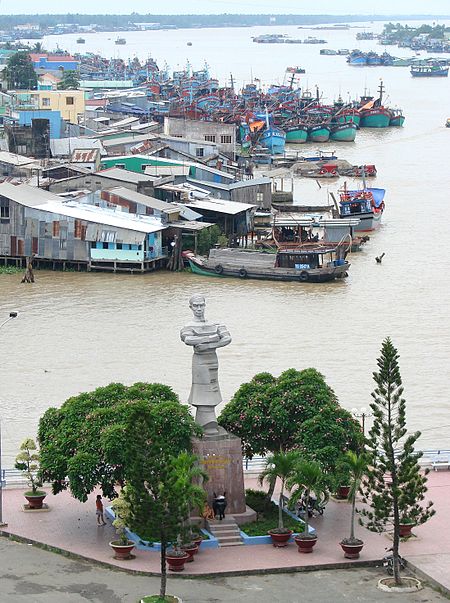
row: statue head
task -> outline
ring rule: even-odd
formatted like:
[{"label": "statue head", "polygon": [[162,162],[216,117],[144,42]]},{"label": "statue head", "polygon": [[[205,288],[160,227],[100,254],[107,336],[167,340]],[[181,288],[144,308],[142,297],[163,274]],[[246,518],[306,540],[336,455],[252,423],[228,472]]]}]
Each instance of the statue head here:
[{"label": "statue head", "polygon": [[204,320],[204,315],[206,303],[204,296],[200,294],[196,294],[191,297],[189,301],[189,305],[193,313],[195,318],[200,320]]}]

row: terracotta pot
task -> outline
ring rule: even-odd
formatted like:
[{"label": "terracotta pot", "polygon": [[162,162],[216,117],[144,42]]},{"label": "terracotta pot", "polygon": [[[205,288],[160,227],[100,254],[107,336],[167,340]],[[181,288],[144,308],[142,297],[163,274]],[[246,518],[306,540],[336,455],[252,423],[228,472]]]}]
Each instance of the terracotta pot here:
[{"label": "terracotta pot", "polygon": [[184,545],[180,548],[184,551],[189,555],[189,558],[185,561],[188,562],[193,562],[194,560],[194,556],[198,551],[199,547],[194,543],[193,542],[193,546],[188,546]]},{"label": "terracotta pot", "polygon": [[362,541],[359,543],[351,544],[341,541],[340,544],[344,552],[344,557],[350,559],[358,559],[361,551],[364,545]]},{"label": "terracotta pot", "polygon": [[120,544],[120,541],[113,541],[109,543],[109,544],[114,551],[114,558],[120,560],[127,560],[132,558],[131,553],[135,546],[135,543],[129,539],[128,544],[124,545],[125,544]]},{"label": "terracotta pot", "polygon": [[351,487],[342,485],[343,486],[339,486],[336,493],[338,498],[343,499],[347,499],[349,495]]},{"label": "terracotta pot", "polygon": [[299,554],[300,553],[311,553],[313,552],[313,548],[315,545],[317,541],[317,537],[311,538],[303,538],[297,535],[294,539],[297,545]]},{"label": "terracotta pot", "polygon": [[278,548],[287,546],[289,540],[292,534],[292,530],[289,530],[289,532],[283,533],[278,533],[271,530],[269,530],[268,533],[271,537],[273,546]]},{"label": "terracotta pot", "polygon": [[196,545],[199,549],[201,544],[203,541],[203,539],[200,535],[198,538],[194,538],[193,541]]},{"label": "terracotta pot", "polygon": [[184,556],[177,556],[171,557],[169,552],[169,554],[166,554],[166,557],[169,568],[170,571],[174,571],[178,572],[184,570],[184,565],[187,560],[189,556],[186,552]]},{"label": "terracotta pot", "polygon": [[46,492],[42,494],[38,494],[34,495],[25,494],[24,496],[28,502],[30,509],[41,509],[43,506],[43,502],[46,496]]},{"label": "terracotta pot", "polygon": [[412,536],[412,528],[416,526],[415,525],[414,523],[406,523],[402,524],[402,522],[399,526],[399,533],[400,537],[404,538],[408,538]]}]

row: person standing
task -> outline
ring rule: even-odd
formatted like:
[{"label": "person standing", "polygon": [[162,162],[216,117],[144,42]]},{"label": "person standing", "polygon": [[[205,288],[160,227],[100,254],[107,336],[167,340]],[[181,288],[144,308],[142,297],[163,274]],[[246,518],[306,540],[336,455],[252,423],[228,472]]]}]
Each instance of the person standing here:
[{"label": "person standing", "polygon": [[104,519],[104,509],[102,500],[101,495],[97,495],[96,500],[96,510],[97,524],[102,526],[106,525],[106,523]]}]

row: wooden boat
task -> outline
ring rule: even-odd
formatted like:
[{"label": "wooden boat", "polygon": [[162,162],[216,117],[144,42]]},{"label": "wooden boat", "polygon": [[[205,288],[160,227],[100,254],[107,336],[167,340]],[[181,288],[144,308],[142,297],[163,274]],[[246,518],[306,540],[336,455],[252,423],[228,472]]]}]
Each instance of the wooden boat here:
[{"label": "wooden boat", "polygon": [[281,249],[276,252],[253,251],[238,249],[211,249],[208,258],[201,258],[193,254],[188,257],[189,264],[193,273],[205,276],[228,277],[237,277],[243,279],[252,279],[282,281],[311,282],[325,282],[346,277],[350,264],[345,260],[348,250],[348,245],[322,245],[316,244],[306,249]]},{"label": "wooden boat", "polygon": [[373,188],[368,188],[364,187],[363,189],[350,191],[345,188],[340,194],[339,213],[341,218],[347,218],[354,217],[360,219],[360,223],[356,226],[355,230],[359,232],[368,232],[376,229],[380,224],[385,205],[384,204],[385,189]]}]

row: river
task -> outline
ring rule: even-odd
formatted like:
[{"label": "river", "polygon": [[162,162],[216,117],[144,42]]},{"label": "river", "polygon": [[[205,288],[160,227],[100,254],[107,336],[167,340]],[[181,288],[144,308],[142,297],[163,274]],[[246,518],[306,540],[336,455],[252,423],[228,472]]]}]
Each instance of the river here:
[{"label": "river", "polygon": [[[179,330],[190,317],[188,298],[197,291],[207,295],[207,317],[225,322],[233,336],[233,344],[219,351],[221,389],[225,401],[257,372],[268,371],[277,374],[288,368],[316,367],[333,387],[345,409],[369,405],[374,384],[372,377],[383,338],[390,335],[399,351],[410,430],[422,429],[421,446],[425,448],[450,448],[449,385],[450,379],[450,323],[448,309],[450,260],[446,246],[450,235],[448,154],[450,130],[444,127],[450,105],[449,79],[412,79],[407,68],[381,67],[351,68],[342,56],[319,56],[320,45],[256,45],[250,37],[276,29],[259,27],[250,29],[188,30],[123,33],[127,46],[114,46],[115,34],[87,34],[83,51],[101,51],[104,55],[145,56],[150,52],[162,64],[164,57],[174,69],[188,58],[196,70],[206,57],[212,73],[225,80],[232,71],[237,83],[249,81],[251,72],[263,82],[282,81],[285,67],[299,65],[307,69],[303,85],[319,85],[326,98],[355,96],[366,88],[374,93],[382,77],[392,106],[402,107],[406,116],[405,128],[380,131],[359,130],[355,144],[320,145],[355,164],[375,163],[378,170],[376,185],[387,189],[384,222],[361,253],[351,255],[350,277],[343,282],[306,285],[207,278],[188,274],[157,273],[142,275],[121,275],[39,271],[34,285],[20,284],[20,275],[0,275],[0,318],[18,309],[20,316],[0,331],[0,399],[5,467],[11,467],[21,439],[35,435],[38,419],[49,406],[59,406],[67,397],[113,382],[158,381],[171,385],[184,402],[189,394],[191,351],[180,341]],[[355,41],[355,29],[333,32],[281,27],[275,32],[303,38],[309,35],[327,39],[329,48],[383,49],[374,42]],[[298,203],[326,202],[327,190],[337,186],[325,184],[320,192],[313,181],[296,180],[296,199]],[[76,35],[46,38],[43,45],[76,51]],[[408,49],[387,48],[395,56],[410,56]],[[386,254],[380,266],[374,260],[382,251]]]}]

